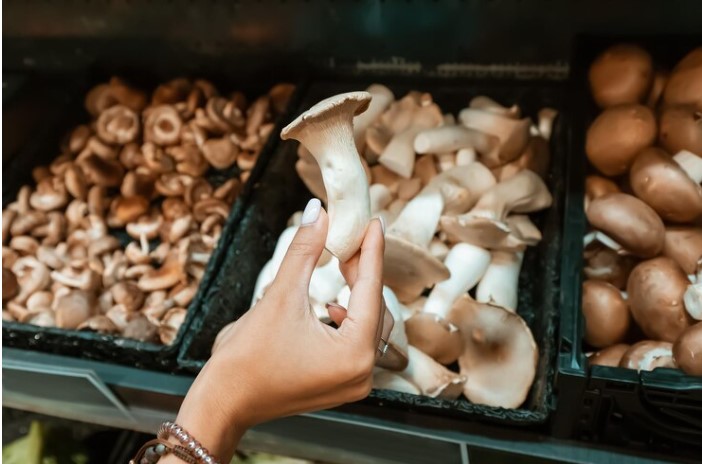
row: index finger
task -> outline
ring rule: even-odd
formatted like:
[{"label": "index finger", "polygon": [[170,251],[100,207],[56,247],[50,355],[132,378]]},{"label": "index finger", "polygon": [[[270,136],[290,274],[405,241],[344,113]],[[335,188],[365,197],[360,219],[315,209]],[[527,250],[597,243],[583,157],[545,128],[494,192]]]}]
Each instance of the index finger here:
[{"label": "index finger", "polygon": [[362,244],[354,282],[349,282],[351,286],[351,295],[347,310],[347,317],[341,325],[340,330],[368,343],[373,344],[377,342],[376,337],[383,313],[382,292],[383,257],[384,253],[384,240],[382,228],[378,220],[372,220]]}]

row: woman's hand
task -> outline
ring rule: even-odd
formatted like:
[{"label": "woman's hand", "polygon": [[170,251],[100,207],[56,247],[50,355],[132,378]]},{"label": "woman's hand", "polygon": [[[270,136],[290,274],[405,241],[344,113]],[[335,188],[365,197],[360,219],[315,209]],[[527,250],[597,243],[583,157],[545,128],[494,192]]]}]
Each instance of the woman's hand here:
[{"label": "woman's hand", "polygon": [[383,230],[380,220],[371,221],[359,253],[341,267],[351,289],[350,307],[329,306],[330,317],[340,326],[336,329],[320,322],[311,310],[308,295],[309,281],[325,245],[328,217],[318,200],[311,200],[305,210],[301,225],[284,259],[276,278],[262,299],[222,335],[219,345],[191,388],[181,408],[177,422],[224,462],[228,462],[240,437],[248,427],[271,419],[303,412],[328,408],[364,398],[371,391],[373,366],[381,345],[380,338],[387,339],[393,320],[383,322],[385,310],[382,300],[382,272],[384,245]]}]

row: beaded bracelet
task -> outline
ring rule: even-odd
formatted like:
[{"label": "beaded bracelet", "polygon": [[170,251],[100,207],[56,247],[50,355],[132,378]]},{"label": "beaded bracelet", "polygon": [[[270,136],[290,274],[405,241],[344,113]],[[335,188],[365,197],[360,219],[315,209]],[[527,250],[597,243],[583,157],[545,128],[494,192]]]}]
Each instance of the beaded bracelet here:
[{"label": "beaded bracelet", "polygon": [[[210,454],[208,450],[204,447],[187,432],[183,428],[172,422],[166,421],[160,427],[156,439],[150,441],[143,445],[135,457],[129,464],[156,464],[160,458],[168,454],[172,454],[188,464],[221,464],[218,460]],[[167,440],[171,436],[175,437],[180,443],[180,445],[174,445]]]}]

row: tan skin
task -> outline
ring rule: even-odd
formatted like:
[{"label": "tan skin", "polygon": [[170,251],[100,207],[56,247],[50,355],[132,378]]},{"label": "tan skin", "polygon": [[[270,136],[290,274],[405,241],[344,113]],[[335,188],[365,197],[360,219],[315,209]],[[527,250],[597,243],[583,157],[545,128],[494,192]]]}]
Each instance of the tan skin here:
[{"label": "tan skin", "polygon": [[[327,213],[322,208],[316,220],[300,227],[287,253],[275,280],[261,300],[233,325],[196,379],[184,400],[176,421],[223,463],[230,461],[241,438],[247,429],[257,424],[280,417],[333,407],[367,397],[372,385],[372,371],[380,343],[380,336],[389,333],[388,323],[383,324],[384,306],[382,299],[382,272],[384,244],[383,229],[379,220],[371,220],[360,251],[340,268],[352,290],[348,308],[329,307],[329,313],[339,329],[320,323],[310,308],[307,292],[311,275],[324,248],[328,223]],[[180,459],[166,455],[159,464],[180,464]]]}]

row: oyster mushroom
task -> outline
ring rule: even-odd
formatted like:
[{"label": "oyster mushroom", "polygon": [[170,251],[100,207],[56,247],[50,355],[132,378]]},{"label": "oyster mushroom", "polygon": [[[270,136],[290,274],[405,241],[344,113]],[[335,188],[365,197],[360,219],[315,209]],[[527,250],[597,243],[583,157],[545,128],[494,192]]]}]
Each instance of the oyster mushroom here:
[{"label": "oyster mushroom", "polygon": [[666,257],[659,257],[642,262],[637,265],[630,274],[627,287],[628,300],[633,318],[646,336],[654,340],[674,342],[686,328],[692,324],[692,320],[686,311],[683,298],[689,283],[687,276],[679,266],[672,260]]},{"label": "oyster mushroom", "polygon": [[476,302],[466,294],[457,300],[447,318],[458,327],[463,339],[463,351],[458,360],[461,373],[467,377],[463,390],[464,395],[473,403],[506,408],[517,408],[524,402],[535,377],[538,360],[538,349],[530,329],[521,317],[498,306]]},{"label": "oyster mushroom", "polygon": [[652,147],[644,150],[636,157],[631,167],[629,176],[631,187],[635,194],[655,210],[663,220],[678,223],[687,223],[702,215],[702,187],[700,183],[702,179],[702,159],[690,152],[682,151],[671,158],[667,153],[660,149]]},{"label": "oyster mushroom", "polygon": [[352,121],[353,116],[363,112],[368,106],[371,96],[365,92],[353,92],[335,96],[320,102],[301,115],[281,132],[281,138],[285,140],[292,138],[301,142],[315,158],[320,166],[328,199],[329,227],[326,244],[326,248],[343,262],[347,260],[358,250],[370,218],[370,209],[367,178],[354,143]]}]

